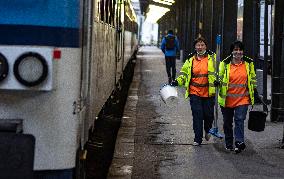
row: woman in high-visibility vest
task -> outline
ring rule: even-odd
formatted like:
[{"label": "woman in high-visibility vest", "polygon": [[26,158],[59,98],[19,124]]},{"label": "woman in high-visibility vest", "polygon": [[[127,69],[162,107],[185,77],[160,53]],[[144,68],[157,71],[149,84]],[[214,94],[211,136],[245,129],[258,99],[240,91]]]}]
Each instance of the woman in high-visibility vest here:
[{"label": "woman in high-visibility vest", "polygon": [[[235,150],[235,152],[239,153],[246,148],[244,141],[244,121],[245,121],[248,108],[248,105],[254,105],[254,95],[257,95],[256,86],[256,76],[254,66],[253,59],[250,58],[243,55],[244,46],[242,42],[236,41],[230,46],[231,55],[223,60],[220,64],[219,69],[219,76],[220,84],[219,92],[218,101],[221,107],[224,122],[223,126],[225,135],[225,141],[226,149],[231,151]],[[234,120],[234,136],[233,133],[233,118]],[[235,149],[233,147],[234,139],[235,137]]]},{"label": "woman in high-visibility vest", "polygon": [[192,112],[193,120],[193,127],[195,135],[193,145],[196,146],[200,145],[202,143],[203,133],[203,120],[204,122],[205,139],[208,141],[210,137],[209,130],[211,129],[214,118],[214,102],[215,90],[214,81],[216,81],[215,72],[216,55],[214,53],[207,50],[207,45],[205,39],[202,37],[200,37],[195,40],[194,45],[195,49],[195,53],[189,56],[180,70],[181,74],[171,85],[178,86],[184,86],[186,89],[185,98],[190,97],[190,103]]}]

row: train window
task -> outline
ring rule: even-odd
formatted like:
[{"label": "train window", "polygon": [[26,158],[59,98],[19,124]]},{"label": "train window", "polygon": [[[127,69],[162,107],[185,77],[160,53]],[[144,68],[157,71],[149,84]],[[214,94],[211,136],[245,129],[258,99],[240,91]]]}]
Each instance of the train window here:
[{"label": "train window", "polygon": [[29,87],[35,86],[41,83],[46,79],[48,72],[48,68],[46,60],[40,55],[37,53],[29,52],[22,55],[15,61],[14,68],[14,74],[17,80],[22,84]]},{"label": "train window", "polygon": [[110,0],[109,5],[109,24],[114,25],[115,10],[115,6],[116,2],[115,0]]},{"label": "train window", "polygon": [[9,69],[8,63],[6,58],[0,53],[0,81],[4,80],[7,76]]},{"label": "train window", "polygon": [[95,15],[94,16],[96,21],[99,21],[100,19],[100,1],[97,1],[97,3],[95,7],[96,7],[95,11]]},{"label": "train window", "polygon": [[98,3],[98,7],[97,11],[98,11],[97,15],[99,20],[112,25],[115,25],[114,18],[115,20],[116,0],[99,0]]},{"label": "train window", "polygon": [[105,12],[105,8],[104,10],[105,2],[105,0],[101,0],[99,1],[100,13],[100,20],[103,21],[104,21],[104,20],[105,14],[104,16]]},{"label": "train window", "polygon": [[132,5],[130,1],[128,0],[126,1],[125,2],[125,15],[126,15],[124,20],[125,28],[125,29],[130,31],[132,32],[136,32],[136,28],[137,20],[136,14]]}]

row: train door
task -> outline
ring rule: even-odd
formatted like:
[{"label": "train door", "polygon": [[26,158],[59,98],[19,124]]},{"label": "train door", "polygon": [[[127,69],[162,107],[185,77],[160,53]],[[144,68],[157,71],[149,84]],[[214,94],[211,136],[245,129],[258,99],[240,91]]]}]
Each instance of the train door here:
[{"label": "train door", "polygon": [[80,101],[80,106],[81,106],[79,114],[80,116],[81,126],[81,145],[84,145],[88,139],[88,130],[92,124],[91,121],[93,120],[88,120],[87,114],[89,110],[88,108],[89,101],[90,89],[91,81],[90,83],[91,63],[92,45],[91,41],[92,37],[92,29],[93,25],[92,20],[92,9],[93,7],[92,0],[84,0],[83,3],[83,8],[82,41],[82,72],[81,76]]},{"label": "train door", "polygon": [[81,69],[82,73],[81,75],[80,96],[80,104],[78,104],[80,107],[79,116],[80,114],[81,141],[81,145],[85,145],[84,144],[88,139],[88,130],[91,124],[89,124],[88,117],[86,116],[88,112],[88,105],[86,105],[90,102],[88,101],[90,85],[90,73],[91,69],[90,68],[92,49],[92,44],[90,40],[92,37],[92,0],[84,0],[83,3],[83,11],[82,32],[82,59],[81,57],[82,64]]},{"label": "train door", "polygon": [[77,157],[76,178],[84,178],[84,155],[85,157],[84,150],[84,145],[88,139],[88,128],[92,125],[89,119],[90,118],[89,111],[89,101],[90,77],[90,68],[92,49],[92,45],[90,41],[92,34],[92,0],[83,0],[81,7],[82,7],[82,33],[81,40],[82,38],[81,45],[82,43],[81,70],[80,93],[80,99],[77,100],[77,104],[75,103],[73,104],[77,111],[79,115],[79,119],[80,121],[79,126],[79,130],[80,139],[79,144],[80,144]]},{"label": "train door", "polygon": [[116,71],[117,71],[116,76],[116,80],[115,81],[117,85],[119,80],[122,76],[123,72],[123,67],[124,55],[123,57],[124,51],[124,27],[123,23],[124,19],[124,5],[123,0],[119,0],[117,4],[116,5],[116,25],[115,23],[116,29],[116,53],[115,51],[116,57]]}]

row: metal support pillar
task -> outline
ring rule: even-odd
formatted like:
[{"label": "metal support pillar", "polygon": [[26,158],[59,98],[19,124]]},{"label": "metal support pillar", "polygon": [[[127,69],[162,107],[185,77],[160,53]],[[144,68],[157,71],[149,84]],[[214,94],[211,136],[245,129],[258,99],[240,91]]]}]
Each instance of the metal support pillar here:
[{"label": "metal support pillar", "polygon": [[192,48],[194,37],[192,36],[193,26],[193,17],[195,17],[192,11],[193,11],[194,7],[192,5],[194,0],[188,0],[190,1],[186,3],[188,4],[187,7],[187,16],[188,18],[186,19],[184,24],[186,25],[187,33],[186,31],[187,41],[185,52],[185,57],[186,59],[187,55],[193,51],[193,46]]},{"label": "metal support pillar", "polygon": [[185,1],[181,0],[178,2],[180,3],[179,8],[179,14],[178,25],[177,23],[179,30],[178,29],[179,33],[179,37],[181,48],[182,50],[184,46],[183,30],[183,25],[185,13],[183,12],[185,12],[184,7],[184,2]]},{"label": "metal support pillar", "polygon": [[196,0],[191,0],[191,14],[190,25],[191,29],[190,27],[191,41],[190,47],[191,51],[190,49],[191,53],[194,49],[193,46],[193,42],[196,37],[196,33],[197,35],[196,31],[197,27],[196,26],[197,22],[196,13]]},{"label": "metal support pillar", "polygon": [[[231,1],[223,0],[214,0],[213,3],[213,26],[212,30],[213,38],[213,43],[214,41],[215,43],[217,34],[221,34],[221,39],[222,37],[221,44],[221,60],[230,54],[230,46],[232,42],[236,40],[237,32],[237,12],[238,0],[229,0]],[[217,48],[213,46],[213,52]]]},{"label": "metal support pillar", "polygon": [[186,0],[184,0],[184,8],[185,16],[184,20],[182,24],[183,24],[183,37],[184,41],[183,52],[183,59],[181,60],[185,61],[187,57],[187,56],[189,53],[189,45],[190,41],[189,36],[190,34],[188,33],[190,28],[189,27],[188,22],[187,24],[187,20],[191,19],[190,18],[190,3]]},{"label": "metal support pillar", "polygon": [[223,54],[223,58],[229,55],[230,53],[230,46],[232,43],[232,42],[236,40],[237,34],[237,14],[238,0],[233,0],[227,1],[229,0],[223,0],[223,27],[223,31],[222,35],[223,41],[223,47],[222,45],[223,52],[220,54]]},{"label": "metal support pillar", "polygon": [[208,49],[213,49],[211,48],[216,45],[215,44],[213,41],[213,36],[212,32],[213,26],[213,0],[204,0],[203,3],[203,35],[206,39],[208,44]]},{"label": "metal support pillar", "polygon": [[259,12],[259,2],[260,0],[247,1],[245,0],[244,3],[243,22],[243,42],[245,47],[244,51],[246,55],[256,60],[258,57],[258,50],[257,45],[259,41],[258,37],[257,39],[257,34],[259,34],[259,19],[260,15],[256,12]]},{"label": "metal support pillar", "polygon": [[141,44],[142,34],[141,36],[142,32],[143,22],[143,18],[141,17],[138,18],[140,26],[139,27],[139,33],[138,44],[140,45]]},{"label": "metal support pillar", "polygon": [[182,16],[183,18],[181,22],[180,21],[181,29],[181,36],[179,40],[183,42],[182,43],[180,50],[181,48],[180,54],[181,60],[185,60],[186,56],[187,58],[187,53],[185,52],[189,51],[187,49],[188,39],[189,41],[188,36],[188,30],[186,21],[189,17],[188,16],[189,12],[188,14],[188,4],[190,4],[186,1],[188,0],[181,0],[182,5],[181,6]]},{"label": "metal support pillar", "polygon": [[[213,38],[212,36],[213,41],[212,46],[213,44],[212,49],[214,51],[216,51],[216,46],[215,44],[217,35],[219,34],[222,34],[223,30],[223,0],[214,0],[213,3],[213,11],[212,15],[214,18],[213,17],[213,22],[212,26],[213,26],[212,30]],[[223,39],[222,35],[221,36],[220,56],[222,60],[223,57],[222,55],[223,53]]]},{"label": "metal support pillar", "polygon": [[[284,19],[283,15],[284,1],[282,0],[275,0],[275,6],[274,33],[274,37],[278,37],[274,39],[273,55],[272,68],[272,96],[271,117],[271,121],[284,121],[284,72],[283,68],[284,64]],[[283,143],[284,141],[284,135],[283,137]]]},{"label": "metal support pillar", "polygon": [[161,26],[163,25],[159,24],[158,29],[158,37],[157,46],[159,47],[161,43],[162,35],[163,37],[162,32],[162,27]]},{"label": "metal support pillar", "polygon": [[[268,52],[268,21],[268,0],[265,0],[265,10],[264,27],[264,57],[263,78],[263,100],[266,104],[267,102],[267,68]],[[263,107],[265,107],[265,104],[263,104]]]},{"label": "metal support pillar", "polygon": [[203,11],[202,13],[203,9],[202,8],[203,0],[197,0],[195,1],[196,19],[196,31],[195,38],[196,38],[202,35],[202,31],[203,19]]},{"label": "metal support pillar", "polygon": [[[223,0],[213,0],[213,8],[212,17],[215,17],[213,18],[212,36],[213,34],[212,40],[213,38],[212,47],[212,51],[216,51],[216,45],[215,45],[217,34],[222,34],[222,28],[223,10]],[[221,46],[220,50],[221,58],[221,60],[223,56],[221,55],[223,54],[222,47],[223,42],[222,38],[224,37],[221,37]]]},{"label": "metal support pillar", "polygon": [[185,1],[183,0],[181,0],[176,2],[177,7],[176,11],[177,17],[176,16],[177,20],[176,18],[177,25],[176,23],[178,30],[178,34],[177,34],[180,44],[180,48],[183,49],[184,49],[185,44],[184,33],[184,23],[183,23],[185,19],[184,20],[185,16]]}]

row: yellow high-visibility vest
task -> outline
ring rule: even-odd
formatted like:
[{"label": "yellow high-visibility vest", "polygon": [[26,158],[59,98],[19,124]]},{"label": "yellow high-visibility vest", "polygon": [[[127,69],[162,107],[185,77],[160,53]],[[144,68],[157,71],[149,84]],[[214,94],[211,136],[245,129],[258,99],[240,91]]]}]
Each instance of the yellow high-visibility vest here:
[{"label": "yellow high-visibility vest", "polygon": [[[193,56],[188,59],[185,62],[182,67],[180,71],[181,75],[179,75],[177,79],[178,85],[179,86],[183,86],[186,88],[185,97],[186,98],[188,98],[189,94],[189,87],[192,75],[192,67],[194,56]],[[215,95],[215,91],[214,82],[216,79],[215,68],[216,58],[216,54],[214,53],[210,53],[212,54],[208,54],[208,77],[209,89],[208,87],[209,93],[209,97],[213,96]]]},{"label": "yellow high-visibility vest", "polygon": [[[220,63],[219,70],[219,77],[220,85],[221,85],[219,89],[218,103],[222,106],[225,107],[225,105],[227,93],[229,86],[229,78],[230,72],[231,56],[230,56],[226,58]],[[247,76],[248,82],[247,82],[250,100],[252,105],[254,104],[254,90],[257,86],[256,77],[254,66],[253,59],[252,59],[248,57],[244,56],[243,59],[245,63],[247,74]]]}]

